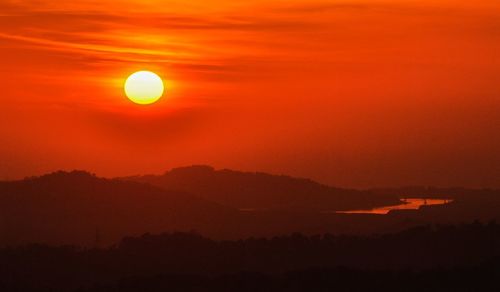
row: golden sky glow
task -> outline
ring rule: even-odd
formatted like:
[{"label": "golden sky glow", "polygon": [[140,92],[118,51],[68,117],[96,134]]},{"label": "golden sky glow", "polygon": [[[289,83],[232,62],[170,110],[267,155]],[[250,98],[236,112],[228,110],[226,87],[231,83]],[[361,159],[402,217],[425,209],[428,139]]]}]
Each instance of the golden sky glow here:
[{"label": "golden sky glow", "polygon": [[[109,1],[3,0],[0,4],[0,42],[2,90],[0,112],[1,157],[0,175],[18,177],[63,168],[87,169],[103,175],[120,175],[161,171],[174,166],[203,163],[220,167],[267,171],[304,176],[343,186],[367,186],[393,184],[422,184],[498,186],[500,173],[500,87],[500,5],[494,0],[338,1],[295,0],[291,1],[151,1],[128,0]],[[150,107],[136,107],[123,95],[123,85],[129,74],[146,68],[163,77],[169,95]],[[134,149],[151,149],[137,154]]]}]

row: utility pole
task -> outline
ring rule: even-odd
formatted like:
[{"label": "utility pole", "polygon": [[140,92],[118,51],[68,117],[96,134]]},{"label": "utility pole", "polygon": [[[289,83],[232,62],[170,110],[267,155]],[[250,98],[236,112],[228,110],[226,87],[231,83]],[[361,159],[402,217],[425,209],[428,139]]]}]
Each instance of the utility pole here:
[{"label": "utility pole", "polygon": [[101,244],[101,233],[98,227],[96,227],[95,234],[95,248],[99,248]]}]

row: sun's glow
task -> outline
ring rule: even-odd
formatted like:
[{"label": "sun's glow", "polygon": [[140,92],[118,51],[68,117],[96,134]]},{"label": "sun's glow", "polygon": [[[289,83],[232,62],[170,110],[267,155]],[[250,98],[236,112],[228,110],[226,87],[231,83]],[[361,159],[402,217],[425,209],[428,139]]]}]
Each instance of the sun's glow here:
[{"label": "sun's glow", "polygon": [[125,92],[127,97],[132,101],[137,104],[145,105],[154,103],[160,99],[163,95],[164,91],[164,85],[162,79],[156,74],[152,72],[148,71],[141,71],[134,73],[128,77],[125,83]]}]

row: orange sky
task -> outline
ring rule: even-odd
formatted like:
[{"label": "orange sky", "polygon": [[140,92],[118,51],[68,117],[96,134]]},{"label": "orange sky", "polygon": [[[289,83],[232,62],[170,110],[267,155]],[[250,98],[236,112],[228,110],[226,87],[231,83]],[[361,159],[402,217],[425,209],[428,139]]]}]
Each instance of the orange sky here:
[{"label": "orange sky", "polygon": [[[313,0],[271,1],[204,1],[116,0],[112,1],[2,0],[0,4],[0,78],[2,86],[0,110],[0,177],[15,178],[61,169],[84,169],[106,176],[162,172],[172,167],[194,164],[209,164],[217,167],[298,175],[341,186],[428,185],[500,186],[500,4],[495,0],[464,1],[460,0],[317,1]],[[154,106],[138,106],[127,100],[121,87],[127,75],[141,69],[154,70],[166,80],[167,95]]]}]

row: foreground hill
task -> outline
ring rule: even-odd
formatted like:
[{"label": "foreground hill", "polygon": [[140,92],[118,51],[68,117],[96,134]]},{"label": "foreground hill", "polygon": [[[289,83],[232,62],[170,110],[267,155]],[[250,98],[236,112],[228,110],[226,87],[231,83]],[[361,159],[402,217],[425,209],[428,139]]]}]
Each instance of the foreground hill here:
[{"label": "foreground hill", "polygon": [[443,226],[421,226],[400,232],[369,237],[324,235],[306,236],[299,234],[269,238],[263,238],[232,241],[216,241],[191,233],[169,233],[125,238],[114,247],[102,249],[79,249],[68,247],[52,247],[40,245],[0,249],[0,286],[3,291],[86,291],[90,292],[135,291],[498,291],[500,267],[500,226],[493,222],[486,225],[480,223]]},{"label": "foreground hill", "polygon": [[161,175],[152,175],[129,177],[124,179],[150,184],[164,189],[181,191],[191,193],[213,202],[241,210],[283,210],[332,211],[371,208],[387,205],[396,204],[400,202],[397,196],[380,193],[374,194],[373,192],[336,188],[320,184],[308,179],[302,179],[286,176],[261,173],[242,172],[230,170],[216,170],[208,166],[190,166],[192,167],[175,168]]},{"label": "foreground hill", "polygon": [[167,191],[150,185],[133,182],[98,178],[87,172],[59,172],[15,182],[0,182],[0,244],[17,244],[29,242],[90,244],[115,242],[124,235],[139,234],[146,232],[159,232],[167,230],[188,230],[195,229],[216,236],[226,232],[226,228],[231,228],[231,223],[238,212],[230,209],[181,192]]}]

